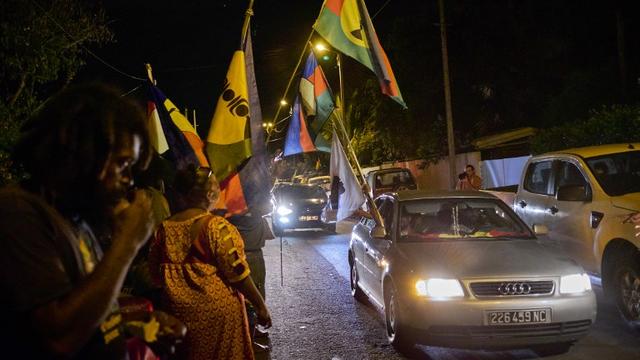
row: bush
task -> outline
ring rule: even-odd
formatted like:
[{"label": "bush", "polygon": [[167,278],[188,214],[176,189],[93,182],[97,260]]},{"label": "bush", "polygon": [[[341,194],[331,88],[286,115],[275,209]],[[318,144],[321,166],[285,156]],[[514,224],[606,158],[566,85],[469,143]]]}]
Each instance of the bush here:
[{"label": "bush", "polygon": [[586,120],[567,123],[559,126],[541,130],[532,138],[531,152],[536,154],[563,149],[606,144],[633,142],[640,142],[640,105],[615,105],[592,111],[590,117]]}]

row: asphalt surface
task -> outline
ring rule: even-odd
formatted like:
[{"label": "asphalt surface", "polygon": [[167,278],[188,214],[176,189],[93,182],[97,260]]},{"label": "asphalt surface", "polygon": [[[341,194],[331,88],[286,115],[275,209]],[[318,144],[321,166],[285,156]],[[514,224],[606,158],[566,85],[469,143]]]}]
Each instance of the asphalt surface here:
[{"label": "asphalt surface", "polygon": [[[270,309],[273,321],[268,342],[271,347],[270,353],[258,355],[258,359],[406,359],[389,345],[385,336],[382,311],[371,305],[357,303],[350,295],[349,282],[349,268],[346,257],[351,223],[339,223],[337,236],[313,231],[287,233],[285,237],[268,241],[264,251],[267,268],[267,303]],[[545,357],[545,359],[595,359],[640,360],[640,333],[628,329],[621,320],[612,304],[604,300],[600,289],[595,286],[598,302],[598,317],[589,335],[573,346],[567,354]],[[529,349],[496,352],[486,351],[472,351],[421,346],[413,359],[536,359],[540,357]]]}]

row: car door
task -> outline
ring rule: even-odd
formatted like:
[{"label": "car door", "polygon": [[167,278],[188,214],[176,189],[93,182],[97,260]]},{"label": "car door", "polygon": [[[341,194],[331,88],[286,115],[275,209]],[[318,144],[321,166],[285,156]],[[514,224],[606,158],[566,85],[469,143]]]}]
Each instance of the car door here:
[{"label": "car door", "polygon": [[545,224],[547,220],[549,205],[554,194],[554,190],[552,185],[553,163],[553,159],[543,159],[539,161],[533,161],[528,164],[525,174],[517,194],[514,205],[516,213],[520,216],[527,225],[531,227],[535,224]]},{"label": "car door", "polygon": [[[354,259],[361,287],[369,294],[371,291],[371,277],[370,270],[367,263],[368,259],[367,251],[370,246],[371,240],[370,232],[376,224],[375,220],[363,217],[358,225],[356,225],[358,228],[357,236],[352,236],[351,243],[352,241],[352,249],[354,253]],[[382,202],[382,198],[378,198],[373,201],[379,210]]]},{"label": "car door", "polygon": [[375,220],[362,217],[358,224],[356,226],[356,230],[351,238],[351,248],[353,252],[356,269],[359,277],[359,282],[361,286],[367,293],[370,292],[367,284],[368,272],[364,263],[366,255],[364,250],[365,244],[369,242],[370,231],[375,225]]},{"label": "car door", "polygon": [[[388,239],[374,238],[370,238],[365,250],[365,263],[369,272],[369,288],[373,297],[381,304],[383,303],[382,298],[382,276],[384,268],[383,258],[390,246],[390,242]],[[395,233],[396,226],[394,217],[396,204],[393,198],[384,196],[380,205],[379,210],[385,225],[388,235],[391,236]]]},{"label": "car door", "polygon": [[561,247],[573,258],[585,266],[596,262],[591,250],[593,246],[592,242],[594,229],[591,228],[591,211],[592,205],[591,201],[562,201],[557,199],[557,190],[562,186],[571,185],[584,186],[587,194],[591,194],[591,188],[586,176],[587,172],[580,162],[575,159],[568,158],[559,160],[554,163],[554,192],[556,196],[550,200],[547,222],[550,238],[558,242]]}]

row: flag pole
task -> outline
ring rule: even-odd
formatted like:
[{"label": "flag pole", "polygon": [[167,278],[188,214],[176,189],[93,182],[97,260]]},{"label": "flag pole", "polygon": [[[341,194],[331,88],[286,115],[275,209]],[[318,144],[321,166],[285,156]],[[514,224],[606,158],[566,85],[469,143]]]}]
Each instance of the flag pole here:
[{"label": "flag pole", "polygon": [[[292,74],[289,79],[283,95],[281,98],[281,100],[285,98],[295,77],[296,77],[298,70],[301,64],[303,58],[314,32],[313,27],[302,50],[297,63]],[[278,123],[278,118],[280,111],[282,107],[280,103],[279,103],[274,118],[273,116],[274,127],[275,131]],[[267,133],[265,144],[269,142],[273,131]]]},{"label": "flag pole", "polygon": [[249,0],[249,5],[245,13],[245,17],[242,29],[242,34],[241,38],[240,49],[243,49],[246,40],[247,32],[249,27],[250,19],[253,14],[253,9],[252,9],[254,1],[255,0]]},{"label": "flag pole", "polygon": [[[369,193],[369,188],[354,150],[350,144],[350,140],[344,124],[345,110],[343,79],[343,73],[341,63],[341,55],[339,51],[336,56],[339,75],[339,84],[340,108],[338,113],[339,115],[336,119],[339,124],[340,131],[347,145],[347,151],[345,151],[348,157],[351,157],[352,161],[355,165],[356,173],[356,178],[360,178],[361,184],[361,189],[372,212],[375,220],[380,225],[385,226],[380,213]],[[340,145],[344,148],[342,145],[342,141],[340,141]]]},{"label": "flag pole", "polygon": [[157,83],[155,79],[153,78],[152,69],[150,63],[145,63],[145,66],[147,74],[148,80],[152,83],[150,84],[156,85]]}]

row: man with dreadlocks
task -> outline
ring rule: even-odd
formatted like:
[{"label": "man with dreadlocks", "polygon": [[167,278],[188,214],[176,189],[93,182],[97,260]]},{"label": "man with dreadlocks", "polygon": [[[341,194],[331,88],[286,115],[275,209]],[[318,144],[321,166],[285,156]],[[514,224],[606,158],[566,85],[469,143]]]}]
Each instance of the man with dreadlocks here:
[{"label": "man with dreadlocks", "polygon": [[[28,181],[0,190],[0,288],[2,292],[2,339],[0,344],[5,351],[18,352],[21,358],[34,359],[59,358],[123,359],[127,357],[123,328],[123,318],[117,304],[117,299],[130,264],[155,227],[152,217],[150,198],[143,191],[131,192],[133,168],[146,166],[150,155],[149,140],[144,115],[136,104],[122,97],[113,89],[100,85],[87,85],[69,88],[49,100],[37,114],[24,125],[22,136],[14,151],[14,158],[29,174]],[[129,203],[118,213],[115,209],[129,193]],[[98,239],[108,239],[108,248],[102,249]]]}]

